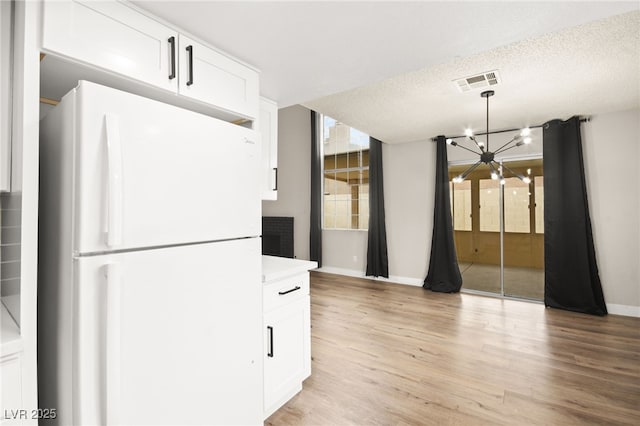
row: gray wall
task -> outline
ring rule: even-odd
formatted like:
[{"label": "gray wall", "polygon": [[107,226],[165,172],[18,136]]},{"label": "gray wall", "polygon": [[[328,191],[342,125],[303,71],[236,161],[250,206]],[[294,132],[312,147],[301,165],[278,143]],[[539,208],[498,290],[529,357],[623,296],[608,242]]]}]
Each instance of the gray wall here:
[{"label": "gray wall", "polygon": [[[612,312],[640,316],[640,194],[640,176],[637,172],[640,161],[640,110],[633,110],[593,116],[591,122],[583,125],[584,158],[597,259],[606,302]],[[383,145],[384,184],[390,279],[396,282],[419,285],[426,275],[431,241],[435,155],[435,144],[426,141],[395,145]],[[296,256],[308,259],[310,125],[308,109],[298,106],[281,110],[279,120],[279,186],[278,201],[263,203],[263,214],[268,215],[294,215],[296,223],[295,236]],[[363,276],[366,264],[366,231],[323,231],[323,267],[326,271]]]}]

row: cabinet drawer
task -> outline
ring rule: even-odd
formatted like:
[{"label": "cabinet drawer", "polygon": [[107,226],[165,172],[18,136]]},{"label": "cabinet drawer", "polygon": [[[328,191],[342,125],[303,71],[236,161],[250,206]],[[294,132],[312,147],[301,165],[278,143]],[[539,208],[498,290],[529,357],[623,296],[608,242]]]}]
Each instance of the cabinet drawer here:
[{"label": "cabinet drawer", "polygon": [[264,304],[263,305],[265,312],[285,305],[291,302],[302,298],[309,295],[309,275],[307,272],[286,278],[265,284],[263,291]]}]

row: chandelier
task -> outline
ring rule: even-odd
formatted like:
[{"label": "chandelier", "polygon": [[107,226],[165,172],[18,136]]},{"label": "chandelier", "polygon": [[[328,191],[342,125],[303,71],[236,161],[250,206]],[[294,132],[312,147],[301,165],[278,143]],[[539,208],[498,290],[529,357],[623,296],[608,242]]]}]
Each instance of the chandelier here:
[{"label": "chandelier", "polygon": [[[450,138],[446,140],[447,144],[469,151],[479,156],[479,160],[453,179],[453,183],[459,183],[465,180],[467,176],[482,164],[487,164],[491,171],[491,178],[495,180],[499,180],[500,184],[504,185],[506,181],[504,175],[505,170],[527,184],[531,182],[530,177],[519,174],[500,162],[496,162],[495,156],[508,150],[514,148],[531,143],[531,131],[528,127],[523,129],[510,140],[506,143],[494,151],[490,151],[489,138],[489,98],[496,93],[492,90],[481,92],[481,97],[486,98],[486,142],[477,140],[470,128],[465,130],[465,134],[466,138],[474,143],[474,149],[462,145]],[[478,152],[475,148],[479,149]]]}]

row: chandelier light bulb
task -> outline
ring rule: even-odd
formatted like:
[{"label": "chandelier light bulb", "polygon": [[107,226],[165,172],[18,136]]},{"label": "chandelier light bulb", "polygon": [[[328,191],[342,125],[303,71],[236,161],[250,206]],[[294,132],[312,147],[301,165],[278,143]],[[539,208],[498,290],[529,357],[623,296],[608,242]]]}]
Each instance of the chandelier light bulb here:
[{"label": "chandelier light bulb", "polygon": [[453,139],[448,138],[447,140],[446,138],[446,143],[450,145],[452,144],[453,140]]},{"label": "chandelier light bulb", "polygon": [[464,180],[463,179],[461,176],[457,176],[453,178],[453,182],[456,183],[460,183]]},{"label": "chandelier light bulb", "polygon": [[503,176],[500,180],[500,184],[503,185],[505,185],[506,181],[506,180]]},{"label": "chandelier light bulb", "polygon": [[532,142],[532,138],[530,137],[525,137],[523,140],[524,144],[530,144]]},{"label": "chandelier light bulb", "polygon": [[528,127],[524,128],[523,128],[520,134],[520,135],[524,137],[529,136],[530,136],[531,132],[531,129]]},{"label": "chandelier light bulb", "polygon": [[470,128],[466,128],[468,129],[465,129],[465,136],[469,137],[473,136],[473,132]]},{"label": "chandelier light bulb", "polygon": [[485,146],[484,142],[480,141],[479,140],[478,145],[483,148],[485,147]]},{"label": "chandelier light bulb", "polygon": [[493,180],[497,180],[498,178],[498,174],[496,172],[492,172],[491,175],[491,179]]},{"label": "chandelier light bulb", "polygon": [[524,183],[529,184],[531,183],[531,179],[529,177],[525,177],[522,179]]}]

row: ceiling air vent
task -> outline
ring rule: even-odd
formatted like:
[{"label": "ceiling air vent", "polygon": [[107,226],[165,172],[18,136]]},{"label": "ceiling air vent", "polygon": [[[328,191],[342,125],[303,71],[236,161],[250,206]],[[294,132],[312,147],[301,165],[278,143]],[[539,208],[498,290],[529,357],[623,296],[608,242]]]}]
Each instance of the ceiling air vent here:
[{"label": "ceiling air vent", "polygon": [[460,92],[467,92],[475,89],[479,89],[497,85],[500,83],[500,79],[497,70],[489,71],[479,74],[454,80],[456,86]]}]

